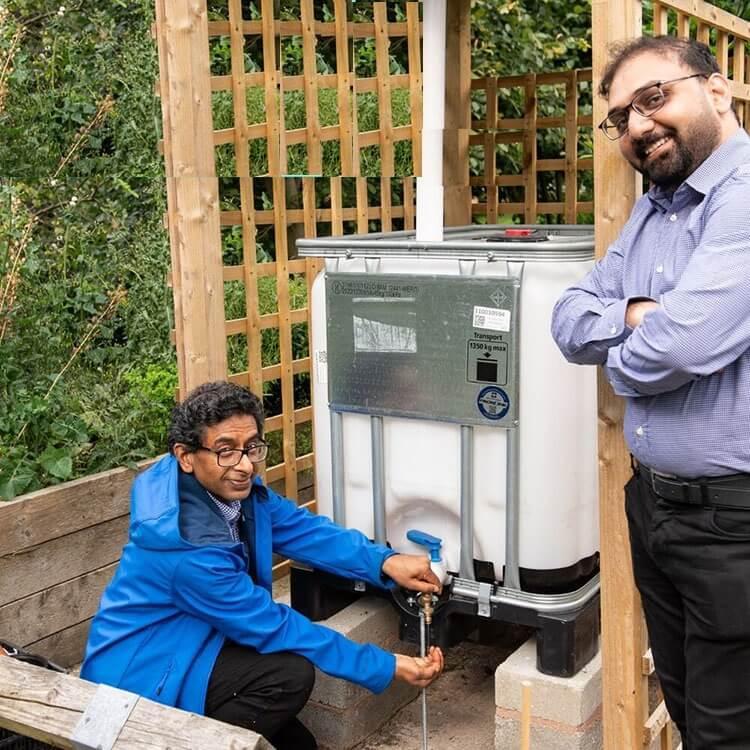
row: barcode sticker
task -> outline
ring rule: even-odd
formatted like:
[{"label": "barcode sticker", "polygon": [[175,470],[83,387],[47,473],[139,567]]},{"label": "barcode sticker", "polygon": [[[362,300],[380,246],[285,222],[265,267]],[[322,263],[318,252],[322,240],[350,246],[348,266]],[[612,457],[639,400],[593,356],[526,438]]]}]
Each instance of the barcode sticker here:
[{"label": "barcode sticker", "polygon": [[510,310],[477,306],[475,305],[473,315],[473,327],[488,330],[508,332],[510,329],[510,319],[511,315]]},{"label": "barcode sticker", "polygon": [[315,358],[318,382],[321,384],[327,384],[328,379],[327,352],[326,350],[317,350],[315,353]]}]

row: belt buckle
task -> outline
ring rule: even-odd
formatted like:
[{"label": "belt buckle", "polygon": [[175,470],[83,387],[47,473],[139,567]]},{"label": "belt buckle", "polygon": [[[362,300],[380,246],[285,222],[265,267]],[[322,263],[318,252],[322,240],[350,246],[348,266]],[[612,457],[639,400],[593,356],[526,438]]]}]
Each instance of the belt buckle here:
[{"label": "belt buckle", "polygon": [[686,504],[695,505],[706,505],[706,486],[701,483],[694,483],[683,481],[681,481],[681,485],[683,500]]}]

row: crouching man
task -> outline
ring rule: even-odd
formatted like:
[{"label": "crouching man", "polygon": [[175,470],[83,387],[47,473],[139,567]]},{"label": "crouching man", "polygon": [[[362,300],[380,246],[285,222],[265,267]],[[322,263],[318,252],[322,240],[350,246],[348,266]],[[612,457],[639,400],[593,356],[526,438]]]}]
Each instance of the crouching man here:
[{"label": "crouching man", "polygon": [[443,654],[434,647],[425,659],[389,653],[374,645],[357,643],[271,599],[272,553],[277,553],[331,572],[384,587],[399,585],[421,592],[438,592],[441,586],[426,557],[400,554],[371,542],[359,531],[343,529],[324,517],[311,514],[263,486],[255,467],[265,459],[268,448],[263,439],[262,402],[247,390],[226,382],[214,382],[197,387],[173,412],[168,441],[170,454],[135,479],[132,492],[130,534],[115,576],[106,589],[91,628],[81,677],[138,693],[150,699],[248,728],[264,736],[279,750],[306,750],[318,747],[313,736],[296,717],[308,699],[314,683],[314,665],[330,675],[346,679],[379,693],[396,678],[420,687],[428,686],[443,670]]}]

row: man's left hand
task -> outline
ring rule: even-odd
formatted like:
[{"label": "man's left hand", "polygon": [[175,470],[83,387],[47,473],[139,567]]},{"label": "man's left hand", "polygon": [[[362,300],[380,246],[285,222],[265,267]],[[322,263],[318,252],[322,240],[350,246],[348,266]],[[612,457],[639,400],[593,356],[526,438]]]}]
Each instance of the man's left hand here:
[{"label": "man's left hand", "polygon": [[387,558],[382,567],[382,572],[403,588],[426,593],[442,593],[442,583],[431,569],[429,558],[421,555],[397,554]]}]

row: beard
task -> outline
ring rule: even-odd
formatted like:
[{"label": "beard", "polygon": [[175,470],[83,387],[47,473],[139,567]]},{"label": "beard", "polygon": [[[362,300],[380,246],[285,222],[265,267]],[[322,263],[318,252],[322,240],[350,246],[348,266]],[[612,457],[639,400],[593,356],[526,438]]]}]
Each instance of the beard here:
[{"label": "beard", "polygon": [[[668,128],[658,133],[651,133],[646,137],[632,141],[632,156],[627,157],[633,167],[648,178],[651,184],[657,185],[666,190],[674,190],[690,176],[720,144],[720,126],[714,114],[704,111],[691,124],[681,131]],[[665,136],[671,139],[666,146],[666,151],[648,160],[647,149]]]}]

